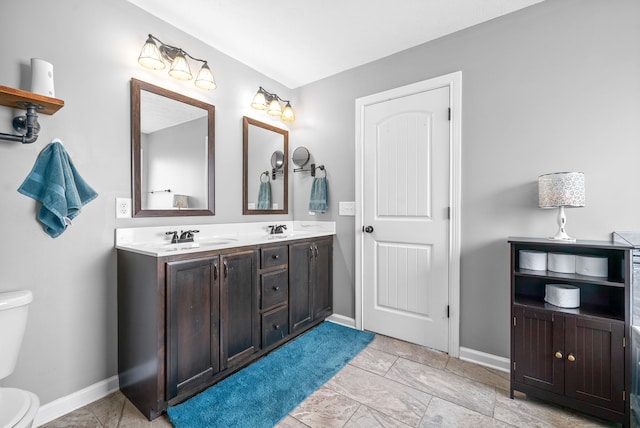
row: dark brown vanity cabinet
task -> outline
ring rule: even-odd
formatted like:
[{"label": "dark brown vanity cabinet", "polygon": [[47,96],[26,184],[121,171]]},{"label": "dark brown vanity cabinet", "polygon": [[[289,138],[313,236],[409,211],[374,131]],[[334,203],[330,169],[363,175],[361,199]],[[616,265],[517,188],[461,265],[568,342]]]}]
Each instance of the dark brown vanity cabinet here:
[{"label": "dark brown vanity cabinet", "polygon": [[241,363],[259,350],[259,332],[258,328],[256,274],[257,251],[250,250],[241,252],[196,260],[170,262],[166,264],[167,276],[167,324],[168,328],[167,341],[167,385],[169,398],[177,397],[181,392],[210,382],[212,377],[222,370],[231,368]]},{"label": "dark brown vanity cabinet", "polygon": [[221,279],[221,306],[220,310],[221,326],[221,359],[224,370],[243,363],[248,358],[260,349],[258,308],[257,267],[258,250],[249,250],[228,255],[220,255]]},{"label": "dark brown vanity cabinet", "polygon": [[[628,345],[630,314],[630,248],[606,242],[594,241],[579,241],[575,243],[559,243],[544,239],[511,238],[511,371],[511,398],[514,390],[628,426],[630,414],[628,395],[630,390],[630,354]],[[520,251],[530,251],[607,258],[608,277],[600,277],[543,270],[529,270],[520,268]],[[545,284],[568,284],[579,288],[580,304],[579,308],[562,308],[545,302]]]},{"label": "dark brown vanity cabinet", "polygon": [[274,247],[264,247],[261,251],[260,289],[261,293],[260,306],[262,347],[267,348],[287,338],[289,334],[289,314],[288,310],[289,296],[288,257],[288,245],[279,245]]},{"label": "dark brown vanity cabinet", "polygon": [[[179,403],[226,377],[320,322],[331,314],[331,291],[332,237],[310,241],[294,241],[159,257],[118,249],[118,369],[121,392],[150,420],[156,418],[171,405]],[[309,315],[309,319],[293,331],[290,310],[296,305]],[[300,280],[290,277],[290,270],[296,263],[304,266]],[[294,251],[294,247],[305,248],[303,258]],[[301,304],[293,296],[307,296]]]},{"label": "dark brown vanity cabinet", "polygon": [[289,245],[289,254],[290,266],[289,271],[290,293],[290,324],[292,332],[302,329],[316,320],[332,314],[332,238],[323,238],[322,239],[310,240]]},{"label": "dark brown vanity cabinet", "polygon": [[219,320],[220,308],[219,257],[190,261],[180,261],[167,263],[167,360],[168,364],[167,371],[167,394],[169,398],[177,397],[182,390],[208,383],[220,370],[220,349]]}]

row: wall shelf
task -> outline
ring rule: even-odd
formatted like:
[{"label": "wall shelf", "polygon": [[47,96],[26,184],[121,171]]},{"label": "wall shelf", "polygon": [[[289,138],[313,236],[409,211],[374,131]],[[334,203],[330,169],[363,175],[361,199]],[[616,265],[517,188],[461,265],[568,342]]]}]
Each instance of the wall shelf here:
[{"label": "wall shelf", "polygon": [[8,107],[26,110],[28,104],[32,104],[37,106],[37,112],[43,114],[52,115],[64,106],[64,101],[56,98],[53,98],[25,91],[4,86],[0,86],[0,105]]}]

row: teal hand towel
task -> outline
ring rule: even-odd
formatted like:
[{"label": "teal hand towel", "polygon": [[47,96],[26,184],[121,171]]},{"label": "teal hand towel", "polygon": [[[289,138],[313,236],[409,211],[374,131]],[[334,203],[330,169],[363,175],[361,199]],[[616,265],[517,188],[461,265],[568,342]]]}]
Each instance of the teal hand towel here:
[{"label": "teal hand towel", "polygon": [[271,208],[271,189],[270,182],[269,181],[265,182],[261,182],[259,190],[257,208],[262,210]]},{"label": "teal hand towel", "polygon": [[82,179],[59,140],[54,140],[41,151],[32,170],[17,191],[41,203],[37,216],[38,221],[42,223],[45,232],[54,238],[63,233],[72,220],[79,214],[81,207],[97,197],[97,193]]},{"label": "teal hand towel", "polygon": [[326,177],[315,177],[312,184],[310,199],[309,204],[309,211],[323,213],[327,211],[328,205],[328,195],[327,182]]}]

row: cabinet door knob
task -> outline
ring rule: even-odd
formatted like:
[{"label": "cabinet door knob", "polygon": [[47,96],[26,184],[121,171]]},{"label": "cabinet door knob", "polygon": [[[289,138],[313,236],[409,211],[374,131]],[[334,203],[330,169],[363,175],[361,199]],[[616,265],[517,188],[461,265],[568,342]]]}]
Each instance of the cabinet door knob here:
[{"label": "cabinet door knob", "polygon": [[277,330],[281,327],[277,324],[274,324],[273,326],[274,330]]},{"label": "cabinet door knob", "polygon": [[574,362],[576,360],[575,356],[573,354],[569,354],[567,358],[569,360],[567,361]]},{"label": "cabinet door knob", "polygon": [[280,287],[278,286],[273,286],[273,290],[275,291],[279,291]]},{"label": "cabinet door knob", "polygon": [[559,351],[558,350],[555,354],[555,358],[560,359],[564,358],[563,357],[562,353]]},{"label": "cabinet door knob", "polygon": [[279,257],[279,255],[277,254],[273,254],[272,257],[274,259],[278,259]]}]

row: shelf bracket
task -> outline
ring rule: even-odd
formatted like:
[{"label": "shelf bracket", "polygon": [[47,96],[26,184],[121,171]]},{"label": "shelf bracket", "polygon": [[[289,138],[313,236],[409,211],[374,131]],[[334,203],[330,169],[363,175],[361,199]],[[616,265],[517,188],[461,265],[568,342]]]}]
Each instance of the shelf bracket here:
[{"label": "shelf bracket", "polygon": [[4,133],[0,133],[0,139],[8,141],[20,142],[24,144],[29,144],[35,142],[37,139],[40,126],[37,120],[37,110],[44,108],[36,104],[25,102],[20,102],[17,104],[26,109],[26,116],[18,116],[13,119],[13,129],[22,135],[17,135]]}]

